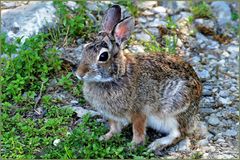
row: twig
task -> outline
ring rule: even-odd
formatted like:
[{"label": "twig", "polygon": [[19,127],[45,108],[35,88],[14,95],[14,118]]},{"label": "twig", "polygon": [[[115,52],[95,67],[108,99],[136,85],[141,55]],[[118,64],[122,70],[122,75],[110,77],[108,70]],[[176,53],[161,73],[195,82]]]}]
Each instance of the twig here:
[{"label": "twig", "polygon": [[218,73],[219,72],[227,76],[232,78],[237,79],[237,77],[230,74],[221,70],[222,69],[218,69]]},{"label": "twig", "polygon": [[69,29],[70,27],[68,26],[66,35],[63,42],[64,42],[63,46],[64,48],[67,42],[67,40]]},{"label": "twig", "polygon": [[[40,92],[36,100],[36,102],[34,106],[34,108],[36,108],[37,104],[40,102],[42,96],[42,92],[44,83],[48,82],[47,81],[43,81],[41,84]],[[34,109],[36,112],[37,112],[35,109]]]}]

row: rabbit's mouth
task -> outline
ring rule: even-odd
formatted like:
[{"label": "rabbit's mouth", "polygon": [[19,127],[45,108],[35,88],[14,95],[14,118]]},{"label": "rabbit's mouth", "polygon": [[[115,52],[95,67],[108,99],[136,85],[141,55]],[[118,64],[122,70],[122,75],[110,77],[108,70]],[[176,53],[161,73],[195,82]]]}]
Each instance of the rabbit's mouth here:
[{"label": "rabbit's mouth", "polygon": [[86,82],[109,82],[113,81],[113,78],[111,77],[103,77],[100,75],[94,75],[96,76],[85,74],[87,75],[85,75],[82,77],[78,75],[76,75],[78,79],[83,81]]}]

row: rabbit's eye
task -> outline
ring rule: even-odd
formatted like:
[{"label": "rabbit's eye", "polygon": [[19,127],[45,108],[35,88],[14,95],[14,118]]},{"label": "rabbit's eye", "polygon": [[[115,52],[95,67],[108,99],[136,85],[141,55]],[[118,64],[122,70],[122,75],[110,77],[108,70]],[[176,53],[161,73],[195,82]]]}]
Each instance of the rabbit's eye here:
[{"label": "rabbit's eye", "polygon": [[106,51],[102,53],[101,54],[99,57],[99,61],[107,61],[109,57],[108,51],[107,53]]}]

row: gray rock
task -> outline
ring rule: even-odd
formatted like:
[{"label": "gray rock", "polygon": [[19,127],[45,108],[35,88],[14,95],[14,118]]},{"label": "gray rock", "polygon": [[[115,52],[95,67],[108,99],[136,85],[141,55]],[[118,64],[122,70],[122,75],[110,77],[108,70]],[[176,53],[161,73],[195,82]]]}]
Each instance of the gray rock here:
[{"label": "gray rock", "polygon": [[208,71],[207,70],[203,70],[199,72],[197,72],[197,73],[200,79],[202,80],[206,80],[210,79],[211,76],[210,75]]},{"label": "gray rock", "polygon": [[156,37],[159,37],[160,35],[159,29],[157,28],[148,28],[147,30]]},{"label": "gray rock", "polygon": [[143,32],[139,32],[141,33],[136,33],[136,35],[135,35],[137,40],[146,41],[150,41],[151,39],[150,35],[147,34]]},{"label": "gray rock", "polygon": [[90,114],[92,116],[99,115],[99,113],[92,110],[88,110],[83,108],[79,106],[77,107],[72,107],[75,113],[76,111],[77,115],[77,116],[81,118],[82,117],[86,114]]},{"label": "gray rock", "polygon": [[179,14],[172,16],[172,20],[174,20],[176,22],[185,21],[183,20],[188,20],[189,17],[192,16],[192,13],[188,12],[180,12]]},{"label": "gray rock", "polygon": [[68,8],[74,11],[75,9],[79,8],[79,5],[74,1],[67,1],[65,4]]},{"label": "gray rock", "polygon": [[214,16],[216,17],[218,22],[220,26],[223,25],[224,25],[230,22],[231,20],[231,10],[228,4],[226,3],[228,2],[220,1],[214,1],[216,2],[212,2],[211,5]]},{"label": "gray rock", "polygon": [[147,21],[148,20],[144,17],[139,17],[138,20],[140,23],[146,23]]},{"label": "gray rock", "polygon": [[17,6],[16,2],[1,2],[1,9],[8,9],[17,7]]},{"label": "gray rock", "polygon": [[135,53],[145,53],[144,49],[146,49],[141,45],[134,45],[129,47],[130,52]]},{"label": "gray rock", "polygon": [[167,24],[166,22],[159,19],[160,18],[155,18],[157,19],[154,19],[154,21],[149,23],[148,26],[151,27],[159,27],[160,26],[166,28]]},{"label": "gray rock", "polygon": [[208,120],[208,123],[213,126],[215,126],[219,124],[220,122],[220,120],[218,119],[219,118],[214,115],[212,116],[210,116]]},{"label": "gray rock", "polygon": [[195,56],[191,58],[192,62],[197,63],[199,63],[201,61],[201,57],[199,56]]},{"label": "gray rock", "polygon": [[150,16],[154,15],[154,12],[147,10],[146,10],[141,13],[145,16]]},{"label": "gray rock", "polygon": [[51,2],[36,2],[28,5],[19,7],[11,10],[4,10],[3,9],[1,18],[2,22],[2,26],[1,30],[2,32],[6,32],[8,37],[8,41],[12,41],[15,37],[23,37],[22,42],[26,41],[25,40],[25,39],[42,31],[47,27],[54,27],[57,21],[57,18],[55,14],[56,9],[53,7],[53,3]]},{"label": "gray rock", "polygon": [[170,14],[174,14],[184,10],[184,11],[188,11],[190,9],[189,2],[185,1],[163,1],[163,2],[162,6],[167,8],[170,10],[168,11]]},{"label": "gray rock", "polygon": [[219,103],[223,104],[224,105],[228,105],[232,104],[232,102],[229,97],[223,98],[224,97],[219,97],[218,99]]},{"label": "gray rock", "polygon": [[229,93],[227,91],[223,90],[222,89],[219,93],[220,96],[224,98],[228,97],[229,95]]},{"label": "gray rock", "polygon": [[204,97],[205,96],[211,96],[212,95],[212,91],[207,89],[203,89],[202,93]]},{"label": "gray rock", "polygon": [[225,136],[230,136],[234,137],[237,136],[238,132],[237,131],[232,129],[229,129],[225,132],[224,133]]},{"label": "gray rock", "polygon": [[191,143],[188,137],[187,138],[181,141],[177,144],[176,151],[190,151],[191,149],[190,150]]},{"label": "gray rock", "polygon": [[199,143],[196,143],[200,146],[207,146],[209,143],[208,139],[203,139],[197,142]]},{"label": "gray rock", "polygon": [[233,59],[237,58],[237,57],[239,53],[239,46],[234,45],[230,45],[227,49],[228,52],[230,52],[230,57]]},{"label": "gray rock", "polygon": [[74,105],[79,103],[78,102],[77,100],[76,100],[71,100],[70,103]]},{"label": "gray rock", "polygon": [[141,9],[150,9],[157,5],[157,1],[144,1],[142,2],[137,2],[137,7]]},{"label": "gray rock", "polygon": [[152,11],[155,13],[159,13],[166,12],[167,11],[165,7],[159,6],[152,8]]},{"label": "gray rock", "polygon": [[213,21],[212,20],[204,19],[195,19],[194,23],[197,29],[201,32],[208,35],[213,35],[216,31],[215,25]]}]

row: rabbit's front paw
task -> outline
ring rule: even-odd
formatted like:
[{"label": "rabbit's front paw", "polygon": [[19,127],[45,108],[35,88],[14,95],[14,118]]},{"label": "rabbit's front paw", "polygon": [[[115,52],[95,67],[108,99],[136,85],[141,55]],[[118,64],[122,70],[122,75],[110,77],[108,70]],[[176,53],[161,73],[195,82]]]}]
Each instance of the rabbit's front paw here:
[{"label": "rabbit's front paw", "polygon": [[101,141],[106,141],[110,139],[111,137],[112,139],[113,134],[110,132],[106,133],[108,134],[103,135],[98,139]]}]

